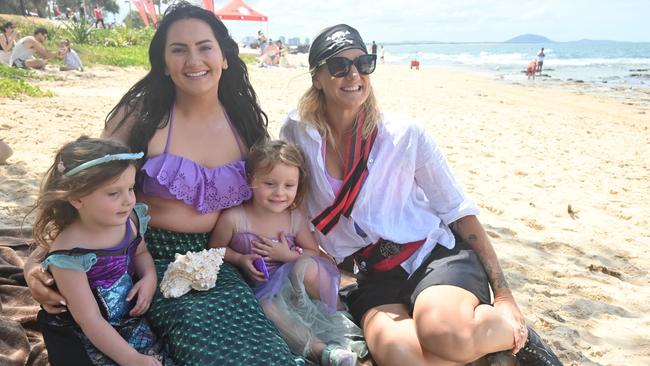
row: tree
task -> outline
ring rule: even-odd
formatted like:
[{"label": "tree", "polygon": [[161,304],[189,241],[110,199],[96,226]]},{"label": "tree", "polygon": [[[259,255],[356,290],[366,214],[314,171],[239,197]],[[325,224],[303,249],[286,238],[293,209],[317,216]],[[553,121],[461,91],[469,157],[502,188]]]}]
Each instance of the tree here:
[{"label": "tree", "polygon": [[[96,3],[100,5],[104,10],[105,12],[114,13],[119,12],[119,6],[116,0],[86,0],[86,14],[92,15],[92,9]],[[76,11],[78,8],[81,0],[56,0],[56,3],[59,7],[61,9],[69,8]]]},{"label": "tree", "polygon": [[[46,17],[49,15],[48,10],[48,0],[0,0],[0,13],[15,14],[20,14],[25,15],[22,10],[23,8],[27,11],[31,12],[35,12],[41,17]],[[95,3],[99,4],[103,8],[105,12],[116,13],[119,11],[119,6],[116,0],[86,0],[86,14],[92,15],[91,10]],[[56,0],[55,3],[63,11],[67,8],[77,11],[81,0]]]},{"label": "tree", "polygon": [[129,28],[143,28],[146,26],[145,25],[138,11],[130,11],[125,17],[123,23]]},{"label": "tree", "polygon": [[0,3],[0,13],[26,15],[24,11],[32,13],[35,12],[40,16],[43,17],[47,15],[47,0],[2,0]]}]

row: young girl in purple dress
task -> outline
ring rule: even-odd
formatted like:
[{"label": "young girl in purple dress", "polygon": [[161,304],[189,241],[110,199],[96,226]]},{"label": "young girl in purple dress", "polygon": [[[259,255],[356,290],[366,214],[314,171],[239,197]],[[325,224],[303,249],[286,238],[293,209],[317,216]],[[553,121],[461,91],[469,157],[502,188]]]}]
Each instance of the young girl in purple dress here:
[{"label": "young girl in purple dress", "polygon": [[157,278],[152,258],[141,236],[141,229],[147,226],[146,206],[135,207],[134,187],[136,170],[135,161],[142,157],[143,153],[131,154],[128,148],[115,141],[82,137],[63,146],[56,155],[54,164],[48,171],[37,202],[37,217],[34,227],[34,237],[38,245],[47,248],[48,253],[42,264],[43,269],[51,272],[61,293],[67,301],[67,310],[59,314],[50,314],[42,310],[38,314],[51,365],[170,365],[162,357],[159,343],[142,315],[147,311],[155,291]]},{"label": "young girl in purple dress", "polygon": [[252,199],[239,206],[226,210],[219,219],[212,233],[209,245],[213,247],[227,247],[225,260],[238,266],[253,283],[255,293],[265,313],[276,325],[294,353],[300,354],[324,365],[355,365],[357,357],[363,357],[367,353],[360,329],[343,312],[338,298],[339,272],[329,260],[320,256],[318,245],[304,216],[297,209],[304,195],[306,175],[304,167],[304,158],[297,146],[281,141],[269,141],[253,147],[246,162],[247,179],[253,193]]}]

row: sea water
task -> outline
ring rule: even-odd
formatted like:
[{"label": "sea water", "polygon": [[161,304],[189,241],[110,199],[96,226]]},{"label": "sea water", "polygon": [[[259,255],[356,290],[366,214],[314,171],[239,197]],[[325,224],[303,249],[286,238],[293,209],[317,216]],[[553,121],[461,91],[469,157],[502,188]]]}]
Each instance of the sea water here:
[{"label": "sea water", "polygon": [[481,72],[488,72],[506,80],[518,81],[527,79],[525,70],[529,62],[535,58],[541,47],[545,48],[544,52],[546,56],[543,65],[542,79],[585,83],[616,88],[640,88],[646,90],[650,89],[650,42],[579,41],[575,42],[555,42],[546,44],[514,43],[438,43],[416,44],[385,44],[385,63],[409,65],[411,60],[418,59],[422,66],[448,66],[466,68]]}]

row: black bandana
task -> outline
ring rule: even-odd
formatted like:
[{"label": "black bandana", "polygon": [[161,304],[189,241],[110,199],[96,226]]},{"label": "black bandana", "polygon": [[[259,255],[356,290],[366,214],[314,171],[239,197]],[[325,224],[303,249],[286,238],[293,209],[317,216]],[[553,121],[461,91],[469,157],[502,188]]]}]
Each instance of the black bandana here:
[{"label": "black bandana", "polygon": [[342,51],[350,49],[359,49],[367,53],[367,49],[365,44],[358,31],[350,26],[345,24],[339,24],[334,26],[326,28],[319,33],[314,40],[311,45],[309,53],[309,67],[312,71],[324,60],[326,60]]}]

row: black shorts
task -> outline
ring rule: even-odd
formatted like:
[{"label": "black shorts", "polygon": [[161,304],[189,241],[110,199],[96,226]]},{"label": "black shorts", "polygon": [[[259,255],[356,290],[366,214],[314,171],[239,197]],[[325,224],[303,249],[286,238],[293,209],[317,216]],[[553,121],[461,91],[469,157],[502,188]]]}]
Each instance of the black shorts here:
[{"label": "black shorts", "polygon": [[484,269],[477,255],[466,242],[456,236],[456,245],[452,250],[440,245],[436,245],[431,253],[409,278],[408,273],[399,265],[393,269],[385,272],[359,273],[357,287],[350,290],[344,297],[351,313],[358,325],[367,311],[374,307],[389,304],[402,304],[406,305],[411,315],[418,295],[427,288],[438,285],[449,285],[463,288],[476,296],[481,304],[492,304],[489,282]]}]

